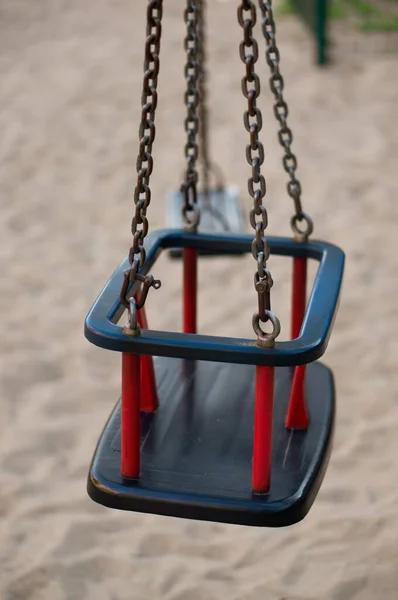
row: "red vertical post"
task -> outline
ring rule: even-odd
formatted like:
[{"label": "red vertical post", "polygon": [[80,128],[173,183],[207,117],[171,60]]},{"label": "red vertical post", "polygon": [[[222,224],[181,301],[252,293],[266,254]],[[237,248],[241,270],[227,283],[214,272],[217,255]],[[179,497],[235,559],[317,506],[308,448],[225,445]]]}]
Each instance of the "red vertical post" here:
[{"label": "red vertical post", "polygon": [[122,383],[121,406],[121,471],[123,477],[135,478],[139,476],[140,470],[140,361],[140,356],[135,354],[127,353],[122,353]]},{"label": "red vertical post", "polygon": [[298,365],[295,369],[289,405],[286,417],[285,426],[289,429],[299,429],[303,430],[307,429],[309,422],[309,418],[305,398],[305,383],[306,365]]},{"label": "red vertical post", "polygon": [[256,493],[264,493],[268,491],[270,487],[272,459],[273,412],[274,386],[274,367],[264,366],[256,366],[256,373],[255,405],[254,424],[253,464],[252,465],[252,490]]},{"label": "red vertical post", "polygon": [[198,253],[196,249],[188,248],[184,248],[183,253],[183,333],[197,334],[197,265]]},{"label": "red vertical post", "polygon": [[[155,412],[158,406],[158,399],[156,387],[156,380],[152,356],[142,355],[141,358],[141,381],[140,404],[141,412]],[[140,328],[144,329],[148,329],[148,325],[145,308],[144,307],[138,311],[138,323]]]},{"label": "red vertical post", "polygon": [[[307,429],[309,422],[309,418],[305,398],[305,383],[306,365],[301,365],[296,367],[294,375],[289,405],[286,417],[285,426],[290,429]],[[305,315],[306,305],[307,269],[307,259],[295,257],[293,260],[293,279],[292,302],[292,339],[296,339],[299,335]]]}]

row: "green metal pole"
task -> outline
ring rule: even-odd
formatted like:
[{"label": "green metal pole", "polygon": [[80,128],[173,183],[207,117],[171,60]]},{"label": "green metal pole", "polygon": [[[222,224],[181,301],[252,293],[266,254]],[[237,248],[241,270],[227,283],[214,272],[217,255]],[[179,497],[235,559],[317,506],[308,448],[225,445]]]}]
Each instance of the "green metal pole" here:
[{"label": "green metal pole", "polygon": [[317,0],[317,6],[316,23],[316,29],[315,33],[317,41],[317,61],[320,66],[325,65],[328,61],[328,0]]}]

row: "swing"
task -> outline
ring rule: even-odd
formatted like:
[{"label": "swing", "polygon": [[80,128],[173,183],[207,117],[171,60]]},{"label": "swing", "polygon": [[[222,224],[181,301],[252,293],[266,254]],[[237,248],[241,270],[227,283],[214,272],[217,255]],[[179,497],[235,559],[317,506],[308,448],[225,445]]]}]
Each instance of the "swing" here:
[{"label": "swing", "polygon": [[[111,508],[178,517],[255,526],[279,527],[294,524],[306,516],[317,495],[330,457],[334,427],[335,397],[332,371],[317,361],[325,352],[337,310],[344,267],[344,253],[334,245],[310,239],[312,220],[302,210],[300,184],[296,177],[296,159],[291,150],[292,134],[288,125],[271,2],[258,1],[262,15],[262,28],[266,42],[266,58],[271,70],[271,89],[276,98],[275,114],[280,124],[279,139],[285,151],[283,164],[289,176],[288,191],[294,202],[295,213],[292,219],[293,238],[265,237],[268,217],[262,201],[267,191],[261,169],[265,155],[259,137],[262,116],[257,104],[261,84],[255,70],[259,50],[252,31],[256,21],[256,5],[250,0],[239,2],[238,21],[244,32],[239,54],[246,67],[241,87],[249,105],[243,119],[250,138],[246,153],[251,169],[248,187],[253,203],[249,219],[255,236],[239,233],[198,232],[200,213],[197,200],[197,109],[201,99],[198,82],[197,49],[201,42],[200,25],[204,0],[187,0],[185,19],[188,29],[186,47],[188,63],[186,68],[188,117],[187,170],[183,186],[182,228],[148,233],[147,209],[151,199],[149,181],[153,166],[151,151],[154,137],[162,10],[162,0],[148,1],[143,104],[133,223],[133,243],[128,256],[114,272],[85,319],[85,336],[93,344],[122,354],[121,399],[116,405],[99,440],[88,476],[88,493],[94,501]],[[256,262],[254,284],[259,306],[252,320],[255,339],[241,339],[203,335],[197,332],[197,266],[199,253],[220,255],[252,253]],[[161,251],[181,250],[183,269],[183,333],[174,333],[149,330],[144,306],[150,289],[162,285],[150,273]],[[266,265],[270,254],[293,258],[292,328],[290,341],[277,341],[281,324],[271,308],[272,275]],[[308,258],[319,262],[312,293],[307,304],[306,287]],[[127,310],[127,323],[119,324]],[[271,331],[266,333],[260,324],[265,323]]]}]

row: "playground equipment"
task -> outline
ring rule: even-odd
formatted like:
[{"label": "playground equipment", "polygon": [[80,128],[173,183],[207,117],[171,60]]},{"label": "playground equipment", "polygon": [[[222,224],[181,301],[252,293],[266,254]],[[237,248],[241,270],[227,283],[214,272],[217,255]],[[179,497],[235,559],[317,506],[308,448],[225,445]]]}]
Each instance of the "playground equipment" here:
[{"label": "playground equipment", "polygon": [[314,37],[316,46],[316,62],[320,65],[325,65],[328,61],[328,40],[327,33],[329,0],[291,0],[297,12]]},{"label": "playground equipment", "polygon": [[[242,90],[247,103],[243,121],[249,136],[245,155],[249,164],[248,191],[252,201],[249,220],[254,232],[251,236],[235,230],[199,231],[201,213],[198,198],[199,130],[205,95],[204,36],[205,0],[187,0],[185,12],[186,88],[186,168],[179,198],[173,204],[181,203],[181,227],[149,233],[148,210],[151,200],[150,179],[153,169],[152,146],[154,142],[163,0],[149,0],[148,7],[139,149],[132,226],[133,242],[128,256],[111,276],[85,320],[85,335],[93,344],[122,354],[121,399],[116,405],[98,442],[88,477],[88,492],[93,500],[111,508],[238,524],[275,527],[290,525],[304,518],[314,501],[322,481],[331,452],[335,410],[335,393],[331,370],[317,362],[326,349],[337,309],[344,266],[344,253],[329,243],[309,240],[314,226],[310,217],[303,211],[296,158],[292,151],[292,133],[287,123],[288,112],[276,38],[272,2],[258,1],[265,43],[265,57],[271,73],[270,86],[275,99],[274,112],[280,126],[279,140],[284,151],[283,164],[288,177],[287,191],[293,202],[292,238],[264,237],[269,218],[264,203],[266,184],[261,168],[264,162],[264,150],[260,137],[262,118],[258,102],[261,84],[255,68],[260,51],[254,33],[258,12],[254,1],[238,1],[238,22],[243,31],[239,51],[243,64]],[[252,253],[254,260],[254,285],[258,307],[253,316],[253,340],[203,335],[197,332],[197,269],[200,254],[225,255]],[[161,251],[173,249],[181,250],[183,269],[183,332],[150,331],[144,307],[150,290],[162,284],[150,274]],[[293,283],[291,341],[278,341],[280,321],[271,308],[272,277],[267,265],[270,253],[293,258]],[[306,292],[308,258],[320,262],[308,304]],[[221,208],[212,200],[229,225],[227,193]],[[127,323],[118,324],[127,311]]]}]

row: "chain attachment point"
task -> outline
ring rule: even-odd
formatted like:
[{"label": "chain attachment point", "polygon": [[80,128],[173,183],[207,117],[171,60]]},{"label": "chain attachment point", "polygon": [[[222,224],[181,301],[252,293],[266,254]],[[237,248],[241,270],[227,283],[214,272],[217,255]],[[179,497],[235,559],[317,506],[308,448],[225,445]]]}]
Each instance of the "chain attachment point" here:
[{"label": "chain attachment point", "polygon": [[200,220],[200,211],[198,207],[197,193],[197,189],[195,181],[184,182],[181,187],[181,192],[183,199],[182,212],[184,220],[184,231],[190,233],[196,233]]},{"label": "chain attachment point", "polygon": [[276,315],[270,310],[265,310],[267,321],[271,322],[273,328],[272,332],[268,333],[263,331],[260,325],[260,316],[257,312],[253,315],[252,322],[253,328],[257,336],[257,342],[258,346],[265,348],[270,348],[274,347],[276,338],[279,336],[281,329],[280,322]]},{"label": "chain attachment point", "polygon": [[[245,74],[241,81],[242,94],[247,100],[247,108],[244,113],[243,121],[245,128],[249,134],[249,143],[246,147],[246,159],[251,168],[251,176],[248,180],[248,192],[254,201],[250,213],[250,224],[254,231],[254,238],[251,246],[252,254],[257,263],[257,270],[254,275],[254,286],[258,296],[258,312],[253,315],[253,328],[258,340],[258,345],[265,347],[272,347],[280,331],[280,325],[278,319],[271,311],[271,303],[270,294],[273,283],[271,274],[266,265],[270,252],[269,246],[265,237],[265,231],[268,225],[268,216],[266,208],[263,204],[263,199],[266,195],[266,180],[260,171],[265,159],[264,147],[258,137],[263,125],[261,110],[256,106],[261,89],[259,76],[255,72],[255,65],[258,59],[258,45],[253,35],[253,30],[257,17],[255,3],[251,0],[242,0],[238,8],[238,21],[243,30],[243,39],[239,47],[239,55],[245,66]],[[260,326],[260,321],[265,322],[271,321],[274,329],[270,334],[263,332]]]},{"label": "chain attachment point", "polygon": [[[157,289],[161,284],[150,275],[144,277],[138,273],[138,269],[144,265],[146,258],[144,240],[150,228],[146,214],[151,200],[150,179],[153,169],[152,147],[154,142],[156,133],[155,124],[155,114],[158,102],[157,87],[160,63],[159,58],[162,28],[163,0],[148,0],[147,9],[146,41],[145,43],[143,84],[141,98],[141,119],[139,127],[139,148],[136,165],[137,181],[134,193],[134,199],[135,211],[132,219],[131,228],[133,242],[129,252],[129,262],[131,267],[125,274],[120,295],[121,302],[131,313],[143,307],[150,287]],[[143,283],[143,287],[138,304],[134,302],[134,309],[127,297],[130,284],[137,281]],[[135,328],[129,328],[130,334]]]},{"label": "chain attachment point", "polygon": [[141,310],[145,303],[150,289],[152,286],[156,291],[161,287],[162,283],[159,279],[154,279],[153,275],[141,275],[138,271],[140,264],[139,259],[135,259],[131,268],[124,272],[124,276],[122,288],[120,294],[120,301],[124,307],[130,310],[131,308],[131,298],[127,297],[131,285],[136,281],[142,283],[142,287],[139,300],[134,300],[137,310]]},{"label": "chain attachment point", "polygon": [[[310,235],[312,234],[314,226],[313,225],[313,221],[310,216],[306,213],[303,212],[299,215],[293,215],[291,219],[291,225],[294,235],[295,241],[303,243],[307,242]],[[298,223],[302,223],[303,221],[305,225],[304,229],[299,229]]]},{"label": "chain attachment point", "polygon": [[141,332],[140,328],[138,324],[138,311],[136,302],[134,297],[131,297],[129,303],[128,320],[123,330],[123,334],[131,336],[139,336]]},{"label": "chain attachment point", "polygon": [[271,310],[270,291],[272,287],[273,283],[271,275],[269,271],[263,268],[264,276],[259,276],[259,274],[255,272],[254,279],[255,288],[258,294],[258,313],[259,317],[262,322],[268,322],[267,311]]}]

